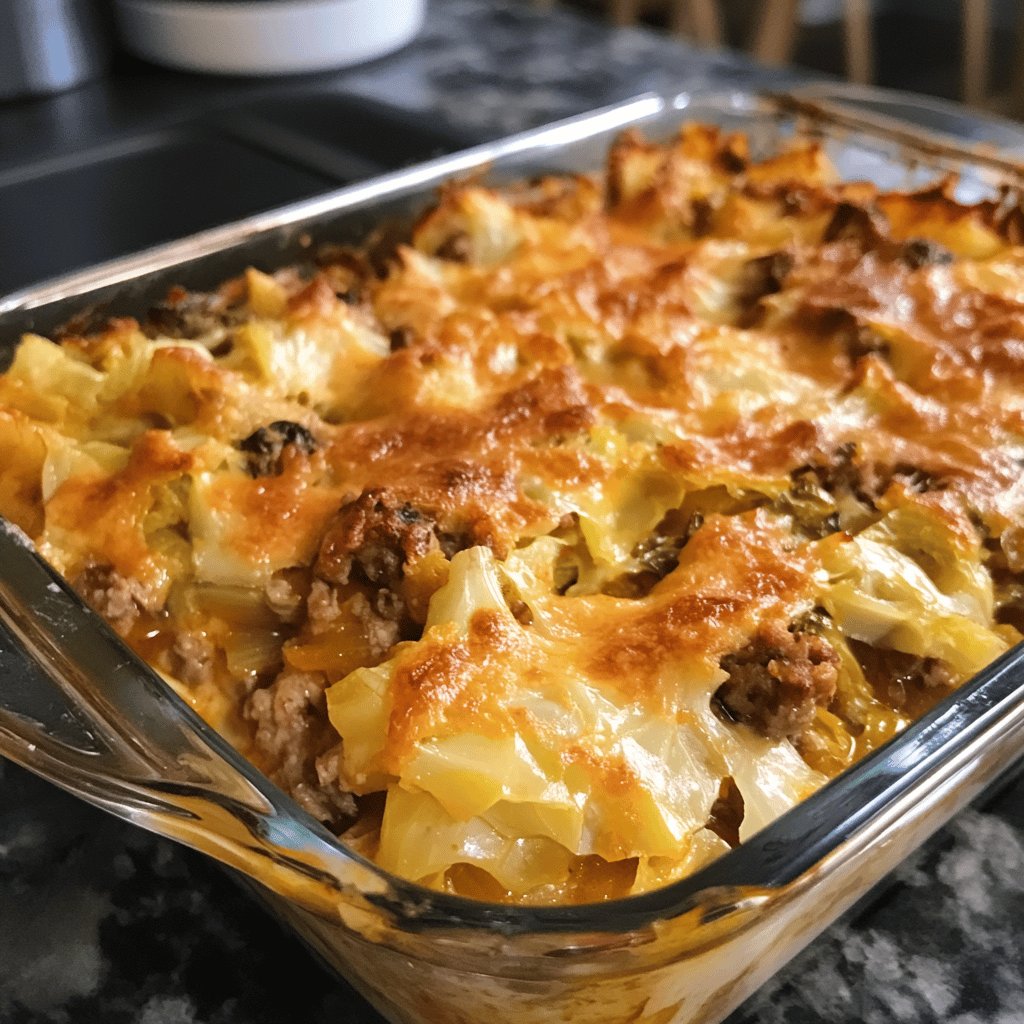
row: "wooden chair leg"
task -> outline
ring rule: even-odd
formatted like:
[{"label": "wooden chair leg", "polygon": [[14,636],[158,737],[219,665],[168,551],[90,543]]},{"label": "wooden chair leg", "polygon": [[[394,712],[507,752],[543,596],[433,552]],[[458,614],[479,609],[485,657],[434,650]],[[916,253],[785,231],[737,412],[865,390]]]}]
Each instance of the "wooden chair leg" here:
[{"label": "wooden chair leg", "polygon": [[692,36],[702,47],[717,47],[723,45],[724,40],[718,4],[718,0],[673,0],[671,7],[670,30],[677,35]]},{"label": "wooden chair leg", "polygon": [[1024,116],[1024,6],[1021,6],[1018,14],[1016,27],[1015,56],[1008,100],[1007,114],[1017,118]]},{"label": "wooden chair leg", "polygon": [[639,13],[640,5],[640,0],[610,0],[610,12],[612,20],[616,25],[625,26],[635,23]]},{"label": "wooden chair leg", "polygon": [[845,54],[848,79],[852,82],[863,84],[872,83],[874,76],[872,5],[871,0],[845,0],[844,17]]},{"label": "wooden chair leg", "polygon": [[968,105],[983,106],[987,97],[989,80],[988,67],[991,39],[991,0],[961,0],[961,8],[963,35],[962,80],[962,98]]},{"label": "wooden chair leg", "polygon": [[776,65],[785,63],[791,59],[795,44],[799,0],[763,0],[760,19],[751,48],[751,52],[755,59],[765,64]]}]

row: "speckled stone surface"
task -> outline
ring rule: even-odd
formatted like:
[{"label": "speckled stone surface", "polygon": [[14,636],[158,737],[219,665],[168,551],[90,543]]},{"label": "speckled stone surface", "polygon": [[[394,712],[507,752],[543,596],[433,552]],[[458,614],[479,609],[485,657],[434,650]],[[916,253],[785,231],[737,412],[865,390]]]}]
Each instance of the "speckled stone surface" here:
[{"label": "speckled stone surface", "polygon": [[[326,972],[222,870],[201,856],[115,820],[9,764],[0,762],[0,1020],[4,1024],[101,1022],[149,1024],[383,1024],[349,987]],[[729,1024],[1016,1024],[1024,1020],[1024,786],[1020,782],[962,814],[825,933],[730,1018]]]},{"label": "speckled stone surface", "polygon": [[344,75],[345,91],[376,97],[386,96],[410,110],[483,138],[508,133],[649,91],[672,93],[693,86],[707,87],[710,82],[728,89],[755,81],[782,82],[781,72],[767,74],[736,54],[703,52],[646,29],[611,29],[607,24],[559,10],[543,15],[532,12],[524,1],[489,3],[484,0],[435,0],[422,38],[402,54]]},{"label": "speckled stone surface", "polygon": [[[379,1018],[343,983],[328,974],[222,870],[204,858],[101,814],[9,764],[0,763],[0,1024],[94,1021],[147,1024],[380,1024]],[[729,1024],[1021,1024],[1024,1020],[1024,783],[1017,782],[960,815],[732,1016]],[[706,55],[643,31],[619,32],[563,13],[547,21],[510,0],[435,0],[422,39],[398,55],[346,73],[318,78],[318,88],[373,98],[468,141],[498,136],[649,90],[779,84],[793,76],[769,75],[730,55]],[[111,122],[128,116],[104,85],[103,115]],[[203,88],[187,87],[192,104],[201,110]],[[32,132],[31,110],[19,130]]]}]

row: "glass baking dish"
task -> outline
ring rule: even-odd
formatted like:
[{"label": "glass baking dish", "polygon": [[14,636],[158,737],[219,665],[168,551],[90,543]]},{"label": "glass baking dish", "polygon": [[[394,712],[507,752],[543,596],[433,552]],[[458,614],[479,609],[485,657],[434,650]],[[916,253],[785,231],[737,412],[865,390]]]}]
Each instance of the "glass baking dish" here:
[{"label": "glass baking dish", "polygon": [[[220,739],[79,600],[16,529],[0,521],[0,752],[109,811],[204,851],[261,884],[256,888],[316,951],[351,982],[394,1024],[539,1024],[556,1020],[573,1024],[718,1022],[1024,751],[1024,645],[1009,652],[899,736],[739,847],[690,878],[642,896],[585,906],[517,907],[464,900],[394,878],[344,848]],[[755,153],[769,151],[798,132],[817,135],[844,178],[870,178],[886,188],[909,188],[955,170],[963,199],[1019,200],[1024,170],[1007,154],[929,135],[878,112],[859,109],[856,95],[818,92],[800,97],[760,97],[750,94],[650,96],[381,178],[64,278],[0,300],[0,359],[6,359],[23,330],[46,331],[93,306],[140,313],[175,284],[207,289],[250,264],[273,267],[308,259],[314,243],[357,241],[383,222],[406,222],[429,203],[438,185],[456,175],[481,175],[498,183],[548,172],[597,170],[614,135],[629,125],[663,137],[689,118],[747,132]],[[992,131],[1006,147],[1015,144],[1012,127],[992,121]]]}]

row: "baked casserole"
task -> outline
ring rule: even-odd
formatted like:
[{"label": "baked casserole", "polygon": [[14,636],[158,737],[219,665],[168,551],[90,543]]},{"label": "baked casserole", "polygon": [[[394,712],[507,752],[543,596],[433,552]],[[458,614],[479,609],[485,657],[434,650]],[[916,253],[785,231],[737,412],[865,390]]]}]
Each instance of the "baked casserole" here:
[{"label": "baked casserole", "polygon": [[28,334],[0,383],[0,441],[6,452],[0,507],[116,630],[255,764],[352,847],[393,873],[445,891],[501,902],[580,903],[646,891],[688,875],[760,829],[905,726],[1021,638],[1024,552],[1020,474],[1024,450],[1024,221],[1016,201],[958,204],[950,180],[911,194],[841,181],[813,141],[753,162],[744,137],[693,123],[664,146],[627,133],[612,147],[604,176],[551,177],[496,191],[471,181],[450,185],[402,242],[383,231],[358,248],[323,247],[314,266],[247,272],[209,295],[175,290],[145,318],[71,322],[54,341]]}]

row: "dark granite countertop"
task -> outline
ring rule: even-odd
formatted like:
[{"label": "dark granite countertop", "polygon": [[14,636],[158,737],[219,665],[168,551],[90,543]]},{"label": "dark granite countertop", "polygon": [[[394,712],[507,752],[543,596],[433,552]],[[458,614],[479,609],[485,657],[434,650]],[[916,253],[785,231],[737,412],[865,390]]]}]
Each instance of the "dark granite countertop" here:
[{"label": "dark granite countertop", "polygon": [[[0,1023],[102,1021],[106,1024],[245,1024],[374,1022],[380,1019],[345,984],[330,976],[217,866],[199,855],[117,821],[0,761]],[[617,31],[563,12],[544,19],[511,0],[434,0],[425,34],[413,45],[395,56],[344,73],[270,83],[172,75],[127,62],[115,76],[55,99],[0,106],[0,176],[13,157],[58,160],[81,149],[223,109],[310,93],[362,97],[449,137],[451,146],[504,134],[649,90],[781,84],[800,75],[758,70],[737,55],[703,53],[645,31]],[[1019,1024],[1024,1021],[1024,785],[1018,781],[961,814],[729,1019],[731,1024],[790,1024],[861,1021],[867,1024]]]}]

